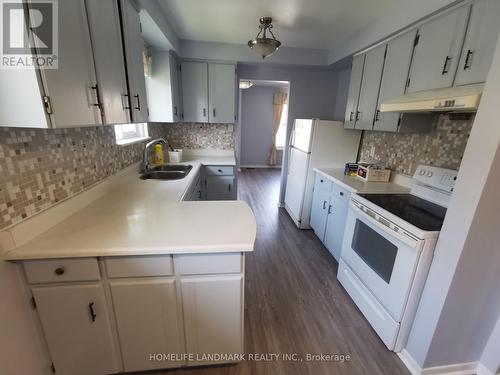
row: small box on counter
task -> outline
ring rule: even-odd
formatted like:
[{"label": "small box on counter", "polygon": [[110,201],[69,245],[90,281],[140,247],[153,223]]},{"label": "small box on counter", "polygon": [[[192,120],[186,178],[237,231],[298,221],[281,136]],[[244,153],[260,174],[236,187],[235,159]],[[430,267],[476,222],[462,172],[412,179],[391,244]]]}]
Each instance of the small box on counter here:
[{"label": "small box on counter", "polygon": [[388,182],[391,174],[391,170],[379,165],[370,164],[366,163],[359,163],[358,165],[357,174],[358,178],[366,182]]},{"label": "small box on counter", "polygon": [[347,163],[345,164],[344,175],[349,176],[355,176],[357,175],[358,167],[358,163]]}]

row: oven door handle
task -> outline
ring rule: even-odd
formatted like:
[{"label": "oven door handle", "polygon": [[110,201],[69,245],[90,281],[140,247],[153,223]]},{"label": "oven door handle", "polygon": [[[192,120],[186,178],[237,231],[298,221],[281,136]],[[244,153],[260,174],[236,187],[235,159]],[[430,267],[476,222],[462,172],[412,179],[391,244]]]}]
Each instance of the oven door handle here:
[{"label": "oven door handle", "polygon": [[419,252],[422,250],[421,241],[417,239],[407,236],[397,232],[376,220],[368,214],[363,211],[358,207],[351,200],[351,207],[355,212],[359,216],[364,220],[370,223],[375,226],[379,229],[388,234],[388,235],[409,246],[417,252]]}]

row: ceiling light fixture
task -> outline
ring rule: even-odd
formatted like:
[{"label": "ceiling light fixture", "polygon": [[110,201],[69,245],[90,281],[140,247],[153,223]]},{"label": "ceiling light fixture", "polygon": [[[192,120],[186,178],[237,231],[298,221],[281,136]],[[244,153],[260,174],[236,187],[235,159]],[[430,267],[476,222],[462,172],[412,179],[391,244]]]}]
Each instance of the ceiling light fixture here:
[{"label": "ceiling light fixture", "polygon": [[[248,46],[253,49],[264,59],[272,54],[281,46],[281,42],[277,40],[271,29],[273,28],[272,21],[272,17],[260,17],[260,23],[259,28],[260,30],[256,37],[248,42]],[[272,38],[267,38],[267,30],[271,34]]]},{"label": "ceiling light fixture", "polygon": [[253,86],[254,84],[253,82],[249,81],[240,81],[239,84],[239,88],[242,89],[247,89]]}]

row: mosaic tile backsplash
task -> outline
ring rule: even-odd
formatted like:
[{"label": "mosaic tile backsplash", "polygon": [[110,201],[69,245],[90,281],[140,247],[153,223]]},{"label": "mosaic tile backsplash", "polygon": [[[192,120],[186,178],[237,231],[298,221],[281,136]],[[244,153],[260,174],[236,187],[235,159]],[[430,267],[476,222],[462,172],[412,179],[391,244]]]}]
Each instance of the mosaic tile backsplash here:
[{"label": "mosaic tile backsplash", "polygon": [[[419,164],[424,164],[453,169],[459,169],[472,126],[474,118],[466,120],[455,120],[446,115],[440,115],[433,131],[424,133],[403,134],[399,133],[365,131],[360,150],[360,160],[364,161],[381,163],[392,170],[403,174],[412,176]],[[373,157],[370,153],[374,150]]]},{"label": "mosaic tile backsplash", "polygon": [[207,149],[230,150],[234,149],[235,136],[234,135],[234,124],[219,124],[197,123],[170,123],[166,124],[156,123],[152,123],[149,128],[153,133],[166,138],[171,146],[175,148],[198,149]]},{"label": "mosaic tile backsplash", "polygon": [[[87,127],[67,129],[38,129],[0,128],[0,229],[19,222],[45,209],[90,187],[94,184],[128,166],[141,160],[144,142],[125,146],[116,146],[113,127]],[[151,137],[166,137],[173,147],[199,149],[205,148],[222,149],[230,149],[234,148],[233,125],[221,124],[148,124]]]}]

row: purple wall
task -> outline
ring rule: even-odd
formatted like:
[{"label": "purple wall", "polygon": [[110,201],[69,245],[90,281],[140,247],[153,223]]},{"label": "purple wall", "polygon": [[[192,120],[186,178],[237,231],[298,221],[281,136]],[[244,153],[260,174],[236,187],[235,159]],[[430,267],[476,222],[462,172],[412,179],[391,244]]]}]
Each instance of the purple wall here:
[{"label": "purple wall", "polygon": [[[258,86],[254,86],[248,89],[241,90],[241,144],[240,165],[249,165],[264,166],[268,164],[268,156],[272,143],[272,134],[274,126],[274,115],[273,96],[275,92],[283,90],[278,87]],[[282,151],[278,151],[278,158],[277,163],[281,166]]]}]

